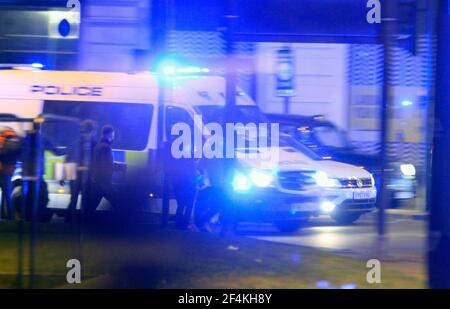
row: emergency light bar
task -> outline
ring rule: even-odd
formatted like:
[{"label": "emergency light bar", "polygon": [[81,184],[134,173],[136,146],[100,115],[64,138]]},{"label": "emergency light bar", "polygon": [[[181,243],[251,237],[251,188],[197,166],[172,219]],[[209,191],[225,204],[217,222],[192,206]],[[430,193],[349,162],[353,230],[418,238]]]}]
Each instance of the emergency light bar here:
[{"label": "emergency light bar", "polygon": [[185,75],[194,74],[205,74],[210,73],[210,69],[206,68],[191,67],[177,68],[176,68],[172,66],[164,66],[161,71],[165,75],[187,74]]}]

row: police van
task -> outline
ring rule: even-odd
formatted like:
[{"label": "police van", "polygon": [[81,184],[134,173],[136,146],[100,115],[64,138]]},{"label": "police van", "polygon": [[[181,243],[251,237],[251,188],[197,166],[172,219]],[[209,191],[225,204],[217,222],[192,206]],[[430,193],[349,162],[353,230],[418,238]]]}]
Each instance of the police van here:
[{"label": "police van", "polygon": [[[161,209],[161,191],[162,167],[159,150],[174,124],[181,122],[203,127],[204,123],[217,121],[223,117],[225,102],[225,82],[222,77],[197,74],[178,74],[172,71],[163,76],[150,73],[129,74],[125,73],[79,72],[11,69],[0,71],[0,113],[14,114],[19,117],[35,117],[44,114],[95,120],[101,126],[109,124],[115,127],[114,160],[128,164],[128,173],[116,177],[134,178],[146,195],[143,204],[154,212]],[[358,219],[362,214],[374,210],[376,190],[372,175],[363,169],[346,164],[323,160],[301,144],[288,136],[280,136],[279,146],[253,149],[260,152],[276,150],[279,155],[277,162],[264,163],[259,159],[246,156],[238,157],[239,170],[227,181],[237,194],[239,203],[238,207],[242,220],[274,222],[280,230],[289,231],[296,230],[302,222],[312,216],[325,213],[342,223],[350,223]],[[69,203],[68,188],[61,185],[60,179],[65,177],[61,169],[65,158],[46,150],[45,171],[45,180],[49,184],[50,198],[49,208],[64,208]],[[238,122],[261,122],[263,115],[250,97],[242,91],[236,91]],[[76,135],[68,126],[43,125],[44,137],[56,147],[67,147]],[[249,153],[252,149],[244,149]]]}]

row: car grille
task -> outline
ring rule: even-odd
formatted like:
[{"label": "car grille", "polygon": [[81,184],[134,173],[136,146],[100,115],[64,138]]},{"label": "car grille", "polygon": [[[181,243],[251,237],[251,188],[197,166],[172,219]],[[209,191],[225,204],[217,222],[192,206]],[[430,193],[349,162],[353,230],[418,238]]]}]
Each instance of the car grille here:
[{"label": "car grille", "polygon": [[278,173],[278,181],[282,189],[296,191],[301,191],[305,189],[305,187],[315,185],[315,181],[313,178],[314,171],[284,171]]},{"label": "car grille", "polygon": [[354,200],[346,201],[339,206],[339,210],[356,210],[371,209],[375,207],[376,199],[366,199],[364,200]]},{"label": "car grille", "polygon": [[354,179],[339,179],[339,181],[344,188],[369,188],[373,186],[371,178],[361,178],[357,179],[353,178]]}]

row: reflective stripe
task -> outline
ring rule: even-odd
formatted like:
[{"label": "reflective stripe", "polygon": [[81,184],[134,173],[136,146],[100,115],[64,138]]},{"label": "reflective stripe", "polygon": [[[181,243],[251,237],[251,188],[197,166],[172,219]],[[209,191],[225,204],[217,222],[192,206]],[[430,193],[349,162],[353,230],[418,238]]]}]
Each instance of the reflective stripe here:
[{"label": "reflective stripe", "polygon": [[142,152],[126,152],[125,158],[125,162],[129,165],[143,165],[147,164],[148,158],[148,152],[144,151]]},{"label": "reflective stripe", "polygon": [[45,160],[45,164],[44,179],[46,180],[50,180],[54,179],[54,167],[55,163],[61,163],[65,162],[65,156],[57,156],[53,155],[51,151],[45,151],[44,160]]},{"label": "reflective stripe", "polygon": [[[148,152],[146,151],[139,152],[135,151],[128,151],[114,150],[113,153],[113,158],[115,162],[125,163],[129,166],[140,166],[148,164]],[[66,156],[57,156],[53,155],[50,151],[45,151],[45,167],[44,180],[53,180],[55,177],[55,163],[64,163]],[[86,170],[86,167],[79,166],[77,169],[78,171]]]}]

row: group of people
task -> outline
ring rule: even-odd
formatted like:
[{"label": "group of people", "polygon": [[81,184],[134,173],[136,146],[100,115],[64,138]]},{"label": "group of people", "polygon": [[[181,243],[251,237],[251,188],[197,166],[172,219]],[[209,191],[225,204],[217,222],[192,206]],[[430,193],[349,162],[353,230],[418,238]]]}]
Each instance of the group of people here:
[{"label": "group of people", "polygon": [[[66,155],[66,162],[78,163],[77,176],[74,180],[70,181],[70,187],[71,195],[66,218],[68,222],[75,218],[79,195],[81,192],[86,193],[82,195],[85,203],[87,216],[92,215],[103,197],[109,201],[115,207],[119,206],[118,195],[112,185],[112,180],[113,172],[117,170],[124,170],[127,166],[113,162],[112,146],[115,136],[114,128],[109,125],[104,126],[101,131],[101,137],[98,143],[95,139],[97,127],[94,121],[86,120],[81,125],[81,133],[80,144],[69,147],[68,151],[64,152],[59,151],[56,155]],[[30,160],[25,153],[24,146],[25,143],[12,128],[5,128],[0,130],[0,186],[2,199],[1,200],[1,219],[6,220],[14,220],[17,209],[17,205],[13,205],[12,196],[12,191],[13,187],[12,178],[16,169],[16,165],[19,160],[23,161]],[[49,143],[43,142],[44,146]],[[43,198],[48,200],[48,196]]]},{"label": "group of people", "polygon": [[[202,161],[191,159],[175,159],[169,155],[164,164],[165,172],[174,196],[177,202],[177,209],[175,217],[176,227],[180,229],[189,229],[194,228],[204,231],[209,231],[208,224],[213,217],[220,213],[220,219],[223,226],[227,227],[232,224],[233,212],[232,203],[224,189],[225,170],[223,160],[213,159]],[[64,152],[57,155],[66,155],[66,163],[76,163],[77,168],[76,177],[70,181],[70,189],[71,195],[66,218],[68,222],[79,218],[77,208],[80,192],[82,197],[82,204],[86,218],[91,218],[103,197],[112,205],[114,209],[119,210],[122,203],[119,192],[113,187],[113,172],[118,171],[126,171],[126,165],[114,162],[112,147],[115,137],[114,127],[107,125],[101,129],[100,139],[96,141],[97,131],[97,124],[91,120],[84,120],[81,125],[81,137],[77,143],[71,146]],[[0,188],[2,192],[1,218],[11,220],[15,219],[15,210],[11,198],[12,185],[11,181],[21,150],[14,141],[18,142],[19,138],[12,128],[7,130],[0,130]]]}]

